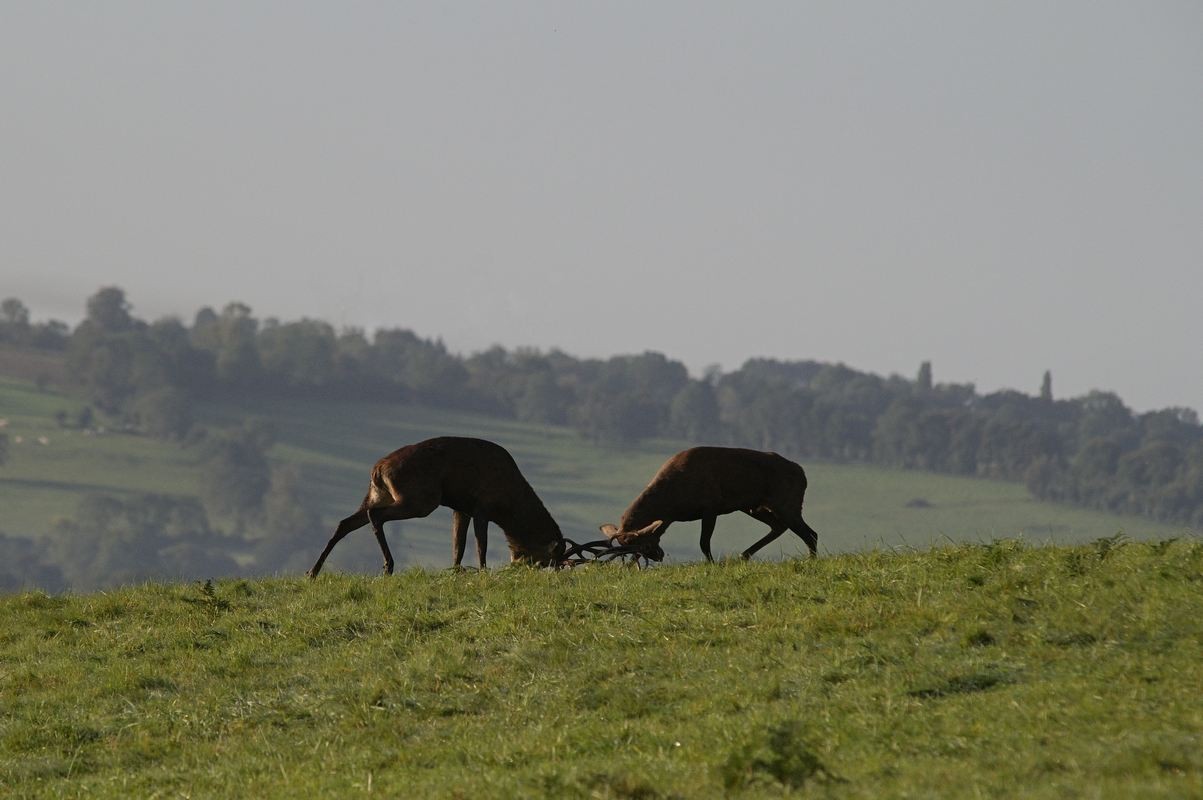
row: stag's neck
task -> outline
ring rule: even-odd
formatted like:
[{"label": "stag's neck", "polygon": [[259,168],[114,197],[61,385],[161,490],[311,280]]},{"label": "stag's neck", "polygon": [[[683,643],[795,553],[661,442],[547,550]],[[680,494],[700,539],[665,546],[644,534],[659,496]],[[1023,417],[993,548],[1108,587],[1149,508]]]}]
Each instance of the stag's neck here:
[{"label": "stag's neck", "polygon": [[535,496],[532,502],[526,504],[507,515],[507,519],[498,519],[497,523],[507,535],[512,533],[527,534],[537,537],[538,542],[543,543],[562,539],[562,534],[557,524],[541,501]]},{"label": "stag's neck", "polygon": [[649,487],[634,501],[624,514],[621,520],[621,530],[625,532],[638,530],[642,529],[658,520],[669,520],[675,517],[676,510],[670,498],[657,487]]}]

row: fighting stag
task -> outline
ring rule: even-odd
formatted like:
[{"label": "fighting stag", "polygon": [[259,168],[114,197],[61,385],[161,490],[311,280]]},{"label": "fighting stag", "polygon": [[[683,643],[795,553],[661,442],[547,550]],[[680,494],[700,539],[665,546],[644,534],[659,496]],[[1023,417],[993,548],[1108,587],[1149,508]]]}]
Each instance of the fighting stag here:
[{"label": "fighting stag", "polygon": [[562,562],[567,546],[558,526],[507,450],[495,443],[475,438],[440,437],[405,446],[380,459],[372,468],[369,489],[357,512],[340,521],[333,535],[307,575],[316,578],[333,547],[349,533],[370,524],[384,557],[383,572],[392,575],[394,562],[383,531],[384,522],[429,516],[440,505],[453,509],[453,564],[459,567],[465,547],[469,520],[473,521],[479,565],[485,568],[488,524],[493,521],[504,531],[511,553],[511,560],[553,567]]},{"label": "fighting stag", "polygon": [[776,454],[739,448],[695,447],[676,454],[663,465],[648,485],[624,512],[619,526],[607,524],[601,526],[602,533],[619,545],[659,551],[659,539],[673,522],[701,520],[701,549],[708,561],[713,561],[710,543],[718,515],[740,511],[769,526],[770,532],[741,553],[745,559],[776,539],[788,528],[805,542],[812,557],[816,556],[818,535],[803,519],[801,513],[807,482],[803,467]]}]

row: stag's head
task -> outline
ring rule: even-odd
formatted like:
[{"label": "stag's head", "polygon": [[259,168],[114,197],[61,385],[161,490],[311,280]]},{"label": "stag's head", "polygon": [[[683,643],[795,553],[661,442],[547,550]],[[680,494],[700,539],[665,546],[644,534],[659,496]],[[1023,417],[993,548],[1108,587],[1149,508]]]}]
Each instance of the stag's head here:
[{"label": "stag's head", "polygon": [[561,538],[538,544],[520,544],[512,540],[509,542],[511,553],[511,562],[523,563],[541,567],[556,566],[563,560],[567,547],[566,541]]}]

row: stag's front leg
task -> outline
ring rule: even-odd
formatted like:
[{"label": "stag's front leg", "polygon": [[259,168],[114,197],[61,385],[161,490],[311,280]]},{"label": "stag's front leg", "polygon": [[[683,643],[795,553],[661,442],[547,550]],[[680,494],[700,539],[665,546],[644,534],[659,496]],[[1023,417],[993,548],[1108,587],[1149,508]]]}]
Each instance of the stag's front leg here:
[{"label": "stag's front leg", "polygon": [[702,518],[701,528],[700,543],[701,549],[708,562],[713,562],[710,545],[711,539],[715,528],[717,516],[707,516]]},{"label": "stag's front leg", "polygon": [[459,511],[453,511],[452,542],[453,568],[460,568],[462,559],[466,545],[467,530],[470,519],[468,515]]}]

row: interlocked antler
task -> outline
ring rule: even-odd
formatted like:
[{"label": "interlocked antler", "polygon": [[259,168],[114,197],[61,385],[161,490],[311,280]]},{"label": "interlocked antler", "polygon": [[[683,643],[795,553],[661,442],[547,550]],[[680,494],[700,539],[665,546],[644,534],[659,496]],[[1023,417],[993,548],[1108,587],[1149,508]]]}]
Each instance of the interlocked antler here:
[{"label": "interlocked antler", "polygon": [[607,562],[619,559],[626,562],[628,558],[638,567],[641,557],[647,566],[652,561],[661,561],[665,555],[657,542],[645,542],[620,545],[609,539],[597,540],[581,544],[566,538],[569,546],[558,566],[571,568],[579,565],[596,561]]}]

